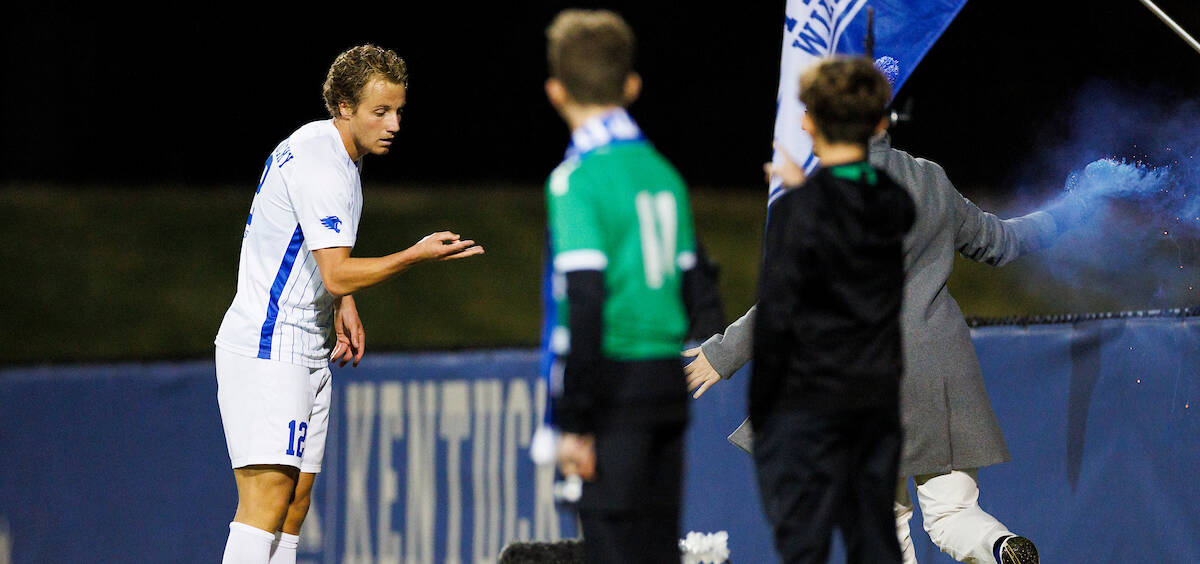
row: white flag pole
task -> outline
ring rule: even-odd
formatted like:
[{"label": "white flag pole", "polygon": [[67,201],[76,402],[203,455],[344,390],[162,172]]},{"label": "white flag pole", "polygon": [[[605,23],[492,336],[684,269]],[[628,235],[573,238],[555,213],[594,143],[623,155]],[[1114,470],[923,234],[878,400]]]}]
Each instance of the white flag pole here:
[{"label": "white flag pole", "polygon": [[1195,50],[1200,54],[1200,43],[1150,0],[1138,0],[1141,2],[1160,19]]}]

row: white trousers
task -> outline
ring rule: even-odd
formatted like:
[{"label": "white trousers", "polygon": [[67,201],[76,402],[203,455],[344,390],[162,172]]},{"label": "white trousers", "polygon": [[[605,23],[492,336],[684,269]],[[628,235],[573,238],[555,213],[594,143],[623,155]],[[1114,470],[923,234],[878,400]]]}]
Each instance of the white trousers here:
[{"label": "white trousers", "polygon": [[[1012,534],[1005,526],[978,506],[979,491],[976,479],[976,468],[939,474],[918,475],[914,477],[918,499],[924,518],[924,528],[936,546],[958,561],[970,564],[990,564],[994,562],[992,548],[996,540]],[[910,532],[910,521],[913,515],[913,505],[907,489],[908,476],[899,480],[894,507],[898,539],[905,564],[917,564]]]}]

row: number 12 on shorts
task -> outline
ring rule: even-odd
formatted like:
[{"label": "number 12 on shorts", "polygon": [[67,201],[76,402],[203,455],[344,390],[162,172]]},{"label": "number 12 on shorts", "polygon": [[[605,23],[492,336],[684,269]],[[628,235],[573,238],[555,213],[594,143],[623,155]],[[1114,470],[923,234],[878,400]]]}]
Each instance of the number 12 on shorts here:
[{"label": "number 12 on shorts", "polygon": [[[304,444],[308,427],[307,422],[301,421],[297,429],[297,421],[293,420],[288,423],[290,433],[289,440],[285,454],[292,456],[303,456]],[[297,438],[297,431],[299,435]]]}]

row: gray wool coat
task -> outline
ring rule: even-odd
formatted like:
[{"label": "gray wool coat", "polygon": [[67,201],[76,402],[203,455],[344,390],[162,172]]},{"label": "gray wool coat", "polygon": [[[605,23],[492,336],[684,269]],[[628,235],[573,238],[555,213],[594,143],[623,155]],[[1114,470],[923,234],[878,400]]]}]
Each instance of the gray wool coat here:
[{"label": "gray wool coat", "polygon": [[[988,398],[968,328],[959,307],[946,288],[956,251],[978,262],[999,266],[1051,244],[1058,231],[1054,217],[1043,210],[1006,221],[982,210],[959,193],[938,164],[892,148],[886,135],[871,142],[869,161],[907,189],[916,204],[917,220],[904,242],[906,280],[901,318],[905,371],[901,394],[901,415],[904,432],[900,476],[911,476],[986,466],[1009,461],[1009,454],[999,425]],[[751,359],[754,308],[727,328],[723,335],[715,335],[702,344],[703,355],[723,378],[728,378]],[[749,450],[750,432],[747,421],[729,439]]]}]

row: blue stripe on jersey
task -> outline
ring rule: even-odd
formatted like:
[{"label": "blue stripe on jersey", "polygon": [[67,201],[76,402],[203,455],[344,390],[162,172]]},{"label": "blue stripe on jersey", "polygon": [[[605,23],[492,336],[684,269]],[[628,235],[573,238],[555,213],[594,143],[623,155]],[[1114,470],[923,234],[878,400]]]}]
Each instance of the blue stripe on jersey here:
[{"label": "blue stripe on jersey", "polygon": [[557,323],[557,305],[553,293],[553,249],[549,231],[547,229],[542,287],[543,316],[542,331],[540,347],[541,356],[540,361],[540,373],[547,390],[546,403],[543,420],[543,424],[554,426],[554,399],[550,383],[552,367],[557,359],[557,355],[553,351],[551,345],[551,335]]},{"label": "blue stripe on jersey", "polygon": [[274,155],[269,155],[265,163],[263,172],[260,178],[260,181],[256,189],[256,195],[260,192],[262,187],[264,184],[271,169],[271,165],[273,161]]},{"label": "blue stripe on jersey", "polygon": [[272,340],[279,309],[278,302],[288,280],[304,238],[300,225],[297,225],[271,288],[266,315],[261,332],[258,358],[271,359]]}]

